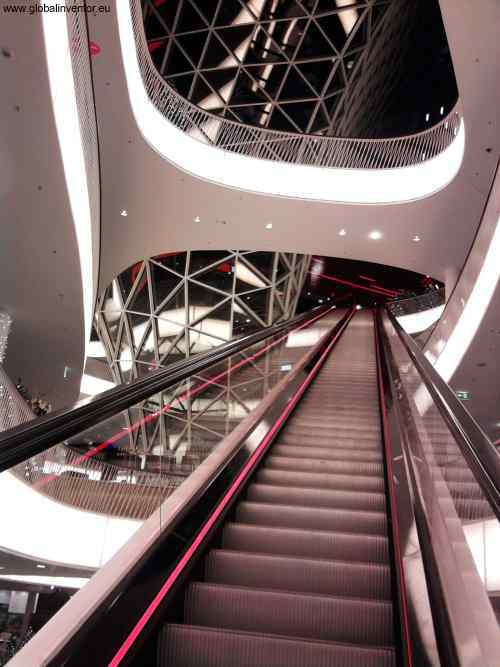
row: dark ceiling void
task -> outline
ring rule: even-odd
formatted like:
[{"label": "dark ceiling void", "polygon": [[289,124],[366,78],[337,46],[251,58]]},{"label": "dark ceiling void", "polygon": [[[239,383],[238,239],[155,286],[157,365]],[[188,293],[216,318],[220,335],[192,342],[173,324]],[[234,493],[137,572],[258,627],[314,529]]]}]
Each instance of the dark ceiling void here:
[{"label": "dark ceiling void", "polygon": [[228,119],[260,127],[293,132],[337,136],[372,137],[411,133],[429,125],[429,109],[435,122],[452,108],[457,99],[456,86],[445,34],[437,0],[177,0],[142,0],[146,35],[151,56],[160,73],[172,88],[199,107]]},{"label": "dark ceiling void", "polygon": [[408,298],[429,292],[444,289],[443,283],[428,276],[399,268],[361,261],[319,256],[313,256],[298,306],[298,312],[304,311],[320,304],[330,304],[345,307],[355,305],[370,307],[398,299]]}]

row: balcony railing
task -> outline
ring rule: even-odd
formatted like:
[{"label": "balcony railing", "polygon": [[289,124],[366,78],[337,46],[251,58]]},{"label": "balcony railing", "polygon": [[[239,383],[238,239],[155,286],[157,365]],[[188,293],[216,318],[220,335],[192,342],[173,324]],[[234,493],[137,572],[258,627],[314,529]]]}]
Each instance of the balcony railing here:
[{"label": "balcony railing", "polygon": [[396,299],[388,304],[388,308],[393,315],[398,317],[421,312],[435,308],[444,305],[445,301],[445,292],[444,288],[431,290],[419,295],[402,299]]},{"label": "balcony railing", "polygon": [[458,133],[462,120],[458,105],[439,123],[421,133],[385,139],[368,139],[346,138],[284,132],[247,125],[223,118],[195,106],[172,89],[161,76],[151,58],[146,39],[140,0],[129,0],[138,61],[145,89],[153,105],[169,122],[195,139],[223,150],[254,158],[310,166],[347,169],[394,169],[419,164],[437,156],[452,144]]}]

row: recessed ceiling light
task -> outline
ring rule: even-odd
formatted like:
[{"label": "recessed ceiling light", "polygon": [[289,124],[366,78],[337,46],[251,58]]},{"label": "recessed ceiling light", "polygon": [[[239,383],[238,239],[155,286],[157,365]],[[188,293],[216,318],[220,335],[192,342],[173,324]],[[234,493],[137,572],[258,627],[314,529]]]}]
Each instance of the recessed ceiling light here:
[{"label": "recessed ceiling light", "polygon": [[369,238],[373,240],[378,240],[382,238],[382,234],[381,232],[377,230],[373,230],[369,235]]},{"label": "recessed ceiling light", "polygon": [[417,235],[415,235],[412,240],[415,242],[418,242],[422,239]]},{"label": "recessed ceiling light", "polygon": [[40,569],[46,569],[46,565],[41,564],[37,564],[36,567]]},{"label": "recessed ceiling light", "polygon": [[322,299],[318,299],[318,303],[322,304],[323,302],[323,300]]},{"label": "recessed ceiling light", "polygon": [[267,223],[265,226],[266,229],[272,229],[273,225],[272,223]]},{"label": "recessed ceiling light", "polygon": [[127,217],[128,215],[128,214],[127,210],[122,210],[120,214],[123,217]]},{"label": "recessed ceiling light", "polygon": [[193,220],[193,222],[198,223],[202,222],[201,221],[200,216],[196,216]]},{"label": "recessed ceiling light", "polygon": [[356,310],[360,310],[362,307],[362,306],[358,304],[357,306],[356,304]]},{"label": "recessed ceiling light", "polygon": [[341,236],[345,236],[346,235],[346,231],[345,229],[341,229],[338,234]]},{"label": "recessed ceiling light", "polygon": [[248,317],[245,321],[248,323],[252,322],[251,321]]}]

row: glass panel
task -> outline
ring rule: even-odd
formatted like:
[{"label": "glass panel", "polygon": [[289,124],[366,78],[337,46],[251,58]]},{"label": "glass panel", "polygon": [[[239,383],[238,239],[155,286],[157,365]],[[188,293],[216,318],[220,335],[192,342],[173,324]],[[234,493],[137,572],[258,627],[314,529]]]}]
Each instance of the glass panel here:
[{"label": "glass panel", "polygon": [[457,565],[469,587],[469,592],[473,590],[474,577],[470,575],[475,569],[492,604],[500,589],[500,561],[498,557],[500,541],[500,525],[461,451],[391,324],[387,319],[385,324],[395,361],[401,380],[403,413],[410,436],[409,447],[419,470],[424,471],[432,486],[430,490],[442,515],[457,557]]},{"label": "glass panel", "polygon": [[[290,333],[284,332],[257,344],[101,423],[0,474],[0,496],[4,508],[13,507],[16,511],[2,513],[0,537],[0,564],[2,583],[0,594],[0,630],[12,638],[13,651],[37,629],[131,538],[134,533],[259,403],[262,399],[333,323],[324,320],[307,327],[297,325]],[[123,338],[118,353],[122,365],[132,365],[128,338]],[[136,362],[140,376],[149,372],[151,364]],[[25,597],[17,595],[24,581],[26,585]]]}]

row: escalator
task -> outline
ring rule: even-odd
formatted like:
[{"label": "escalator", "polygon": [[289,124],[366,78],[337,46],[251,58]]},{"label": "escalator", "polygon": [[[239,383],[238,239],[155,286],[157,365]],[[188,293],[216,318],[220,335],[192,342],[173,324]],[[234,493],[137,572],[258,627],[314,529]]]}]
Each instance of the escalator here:
[{"label": "escalator", "polygon": [[[129,541],[12,660],[12,665],[170,667],[439,667],[493,667],[497,660],[500,636],[492,605],[499,597],[476,567],[474,557],[492,557],[476,546],[474,533],[493,529],[499,537],[500,482],[498,454],[472,419],[398,329],[394,319],[365,310],[337,311],[325,308],[227,345],[104,395],[91,403],[41,421],[39,425],[19,427],[0,443],[0,467],[40,493],[67,504],[76,484],[63,481],[64,468],[106,473],[99,481],[79,479],[79,498],[87,487],[103,489],[92,508],[105,507],[110,517],[122,520],[128,487],[140,498],[154,496],[156,507]],[[115,420],[126,409],[131,431],[168,419],[161,428],[181,428],[182,416],[190,414],[190,441],[185,451],[170,448],[164,470],[156,453],[153,471],[127,473],[125,486],[111,473],[112,463],[98,458],[111,440],[82,449],[90,426],[101,432],[104,418]],[[129,410],[145,399],[156,411],[133,422]],[[181,484],[170,477],[188,461],[194,470]],[[68,459],[63,448],[77,438],[81,448]],[[226,412],[220,412],[221,396],[232,396]],[[35,449],[35,455],[27,461],[25,452]]]},{"label": "escalator", "polygon": [[396,665],[386,494],[372,313],[361,313],[356,316],[271,447],[235,509],[233,519],[224,525],[220,548],[211,549],[205,559],[203,580],[189,583],[185,594],[184,624],[168,625],[161,632],[158,665],[178,667],[248,665],[311,665],[346,665],[363,667]]}]

